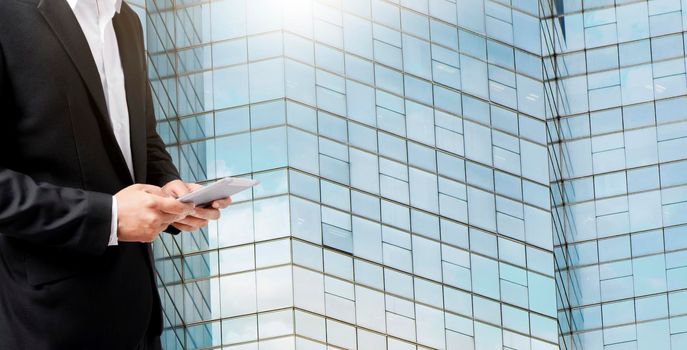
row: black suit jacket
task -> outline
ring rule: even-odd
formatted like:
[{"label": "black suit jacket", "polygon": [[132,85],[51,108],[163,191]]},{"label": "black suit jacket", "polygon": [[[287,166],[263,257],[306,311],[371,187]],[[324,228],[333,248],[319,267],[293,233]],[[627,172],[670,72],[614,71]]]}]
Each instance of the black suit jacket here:
[{"label": "black suit jacket", "polygon": [[[87,42],[66,0],[0,0],[0,349],[132,349],[148,329],[154,334],[161,334],[162,324],[159,297],[155,287],[152,254],[149,244],[123,243],[116,247],[107,247],[110,232],[112,195],[133,182],[112,130],[97,69]],[[124,3],[121,10],[113,19],[123,67],[131,129],[131,141],[135,182],[161,185],[180,177],[156,131],[151,94],[147,79],[142,30],[137,15]]]}]

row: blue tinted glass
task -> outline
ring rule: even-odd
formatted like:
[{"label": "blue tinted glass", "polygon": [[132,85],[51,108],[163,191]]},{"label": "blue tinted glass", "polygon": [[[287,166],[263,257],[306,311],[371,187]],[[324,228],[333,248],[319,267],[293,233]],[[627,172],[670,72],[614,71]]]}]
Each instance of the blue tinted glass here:
[{"label": "blue tinted glass", "polygon": [[682,319],[687,276],[686,201],[687,89],[684,64],[684,16],[677,1],[555,1],[544,7],[536,1],[428,0],[379,1],[229,0],[158,2],[153,6],[138,0],[128,2],[145,19],[146,45],[158,129],[184,181],[205,183],[227,175],[258,179],[262,185],[234,196],[219,222],[190,234],[164,235],[154,244],[166,321],[162,345],[170,349],[231,347],[277,349],[324,348],[395,349],[560,349],[680,348],[686,326]]}]

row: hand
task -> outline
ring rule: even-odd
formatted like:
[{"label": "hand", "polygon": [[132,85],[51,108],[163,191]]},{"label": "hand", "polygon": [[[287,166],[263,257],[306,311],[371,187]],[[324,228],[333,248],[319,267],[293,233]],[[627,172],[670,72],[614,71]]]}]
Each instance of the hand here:
[{"label": "hand", "polygon": [[[209,208],[197,208],[188,216],[173,223],[172,226],[182,231],[192,232],[208,225],[208,220],[218,220],[220,216],[220,211],[218,210],[228,207],[231,203],[231,198],[227,198],[212,202]],[[174,180],[165,185],[162,189],[163,191],[173,197],[177,198],[202,187],[201,185],[190,183],[185,183],[179,180]]]},{"label": "hand", "polygon": [[153,242],[160,233],[172,223],[185,217],[194,210],[194,205],[182,203],[171,197],[158,187],[150,185],[135,184],[124,189],[114,195],[117,201],[118,217],[117,230],[118,240],[125,242]]}]

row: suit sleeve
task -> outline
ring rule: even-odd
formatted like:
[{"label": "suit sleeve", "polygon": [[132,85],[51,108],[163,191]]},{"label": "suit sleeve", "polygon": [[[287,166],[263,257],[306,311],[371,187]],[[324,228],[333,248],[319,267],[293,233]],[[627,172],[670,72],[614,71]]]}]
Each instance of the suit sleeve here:
[{"label": "suit sleeve", "polygon": [[[147,155],[147,183],[161,187],[171,181],[181,179],[178,171],[165,147],[164,143],[157,132],[152,92],[149,81],[146,76],[146,99],[145,103],[146,115]],[[139,32],[138,39],[142,48],[142,52],[144,52],[143,46],[143,31],[137,17],[136,19],[137,27]],[[164,232],[177,235],[181,231],[170,225]],[[146,57],[143,57],[144,62]]]},{"label": "suit sleeve", "polygon": [[[58,186],[45,183],[38,183],[29,176],[12,170],[0,165],[0,234],[38,244],[94,255],[103,254],[107,246],[110,232],[112,195]],[[0,44],[0,96],[8,96],[8,81],[2,46]]]},{"label": "suit sleeve", "polygon": [[[145,108],[147,144],[147,183],[161,187],[171,181],[181,179],[178,171],[165,147],[164,143],[157,132],[152,91],[150,84],[146,76],[146,84],[145,91],[146,97],[145,104]],[[142,56],[141,59],[144,65],[146,61],[143,30],[138,16],[132,11],[128,11],[135,26],[137,31],[136,38],[139,42],[140,51]]]},{"label": "suit sleeve", "polygon": [[[170,181],[181,179],[176,167],[175,167],[169,154],[166,150],[163,142],[156,130],[156,120],[153,107],[152,93],[148,82],[146,88],[147,99],[146,104],[147,150],[147,183],[162,187]],[[181,232],[171,225],[164,231],[171,234],[177,234]]]},{"label": "suit sleeve", "polygon": [[165,145],[156,130],[156,121],[153,104],[151,88],[149,82],[146,85],[146,124],[147,146],[147,183],[158,186],[163,186],[171,181],[181,179],[178,171],[165,147]]}]

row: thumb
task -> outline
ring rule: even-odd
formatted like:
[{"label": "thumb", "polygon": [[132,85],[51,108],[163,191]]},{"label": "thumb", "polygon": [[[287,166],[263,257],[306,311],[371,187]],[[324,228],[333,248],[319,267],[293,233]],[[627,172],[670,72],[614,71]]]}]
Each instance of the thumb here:
[{"label": "thumb", "polygon": [[187,184],[189,190],[192,192],[199,189],[203,187],[202,185],[195,183],[189,183],[191,184]]},{"label": "thumb", "polygon": [[181,180],[177,180],[170,182],[163,187],[163,190],[173,197],[177,198],[182,196],[190,192],[189,186]]},{"label": "thumb", "polygon": [[142,191],[150,194],[162,197],[169,197],[169,195],[160,188],[156,186],[144,184],[140,187]]}]

